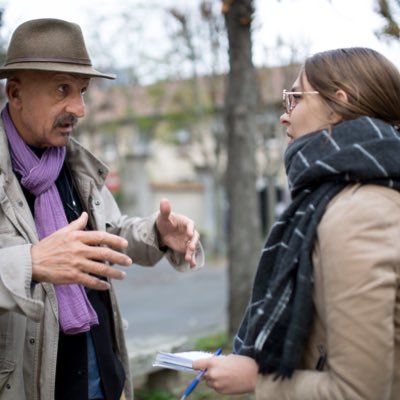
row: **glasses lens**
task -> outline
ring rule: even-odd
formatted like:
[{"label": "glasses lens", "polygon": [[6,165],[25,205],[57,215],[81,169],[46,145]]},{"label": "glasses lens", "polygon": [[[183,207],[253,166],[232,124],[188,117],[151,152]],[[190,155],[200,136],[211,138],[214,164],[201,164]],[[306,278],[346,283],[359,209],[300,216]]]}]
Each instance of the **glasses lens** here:
[{"label": "glasses lens", "polygon": [[295,100],[293,94],[289,93],[285,90],[283,92],[283,106],[285,110],[286,113],[289,114],[291,112],[295,105]]},{"label": "glasses lens", "polygon": [[286,89],[284,90],[283,91],[282,105],[286,113],[288,113],[288,97]]},{"label": "glasses lens", "polygon": [[292,103],[293,105],[292,99],[293,101],[293,96],[290,94],[286,94],[286,112],[289,113],[292,109]]}]

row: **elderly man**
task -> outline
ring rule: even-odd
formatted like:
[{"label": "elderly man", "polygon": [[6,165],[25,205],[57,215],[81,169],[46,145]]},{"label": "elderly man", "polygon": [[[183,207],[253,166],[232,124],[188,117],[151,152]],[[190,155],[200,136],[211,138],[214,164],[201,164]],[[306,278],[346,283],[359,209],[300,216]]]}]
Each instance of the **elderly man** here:
[{"label": "elderly man", "polygon": [[117,264],[128,266],[132,264],[153,265],[165,255],[176,268],[183,270],[195,268],[199,237],[192,221],[184,216],[173,214],[168,200],[161,201],[159,212],[148,218],[130,218],[122,216],[111,194],[103,184],[108,170],[103,164],[71,137],[77,120],[85,115],[84,95],[92,77],[114,79],[113,75],[101,73],[92,67],[79,25],[51,18],[26,21],[17,28],[11,39],[5,63],[0,69],[0,79],[7,78],[6,93],[8,101],[1,114],[0,133],[0,398],[4,400],[99,399],[116,400],[133,398],[127,353],[125,346],[120,315],[110,279],[123,279],[124,273],[110,265]]}]

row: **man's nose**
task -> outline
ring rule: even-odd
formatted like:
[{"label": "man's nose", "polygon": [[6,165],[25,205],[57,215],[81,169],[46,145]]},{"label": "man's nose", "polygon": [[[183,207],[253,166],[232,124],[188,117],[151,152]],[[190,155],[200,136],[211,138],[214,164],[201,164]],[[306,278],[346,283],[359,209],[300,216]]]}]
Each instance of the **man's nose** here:
[{"label": "man's nose", "polygon": [[74,115],[78,118],[80,118],[84,117],[85,113],[85,104],[84,99],[82,95],[77,95],[72,98],[70,98],[67,104],[66,108],[66,112],[70,113]]}]

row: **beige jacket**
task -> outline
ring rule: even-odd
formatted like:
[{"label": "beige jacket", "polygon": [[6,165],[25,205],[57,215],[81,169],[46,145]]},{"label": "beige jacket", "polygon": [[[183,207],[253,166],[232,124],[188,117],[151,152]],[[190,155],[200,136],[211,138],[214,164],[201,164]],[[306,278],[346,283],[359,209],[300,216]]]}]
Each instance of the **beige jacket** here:
[{"label": "beige jacket", "polygon": [[[49,284],[31,284],[31,245],[38,241],[35,225],[29,208],[17,179],[12,172],[7,143],[2,126],[0,126],[0,396],[1,400],[53,400],[54,390],[59,328],[57,303],[53,286]],[[151,218],[129,218],[122,216],[111,194],[103,184],[108,169],[92,155],[72,139],[67,152],[67,160],[77,185],[85,209],[89,211],[91,222],[94,229],[105,230],[125,237],[129,243],[127,252],[135,264],[154,265],[164,255],[157,247],[154,227],[155,215]],[[129,362],[124,340],[121,319],[113,288],[110,290],[115,329],[116,347],[125,368],[126,374],[130,378]],[[190,268],[174,253],[168,253],[169,261],[179,269]],[[127,400],[132,398],[131,379],[126,380],[125,395]]]},{"label": "beige jacket", "polygon": [[[315,282],[314,301],[316,309],[315,323],[304,356],[304,369],[297,370],[290,380],[274,381],[271,376],[259,377],[256,389],[256,400],[400,400],[400,193],[390,189],[371,185],[354,185],[346,188],[331,201],[317,229],[317,239],[313,255]],[[321,345],[328,358],[323,371],[315,371],[320,354]]]}]

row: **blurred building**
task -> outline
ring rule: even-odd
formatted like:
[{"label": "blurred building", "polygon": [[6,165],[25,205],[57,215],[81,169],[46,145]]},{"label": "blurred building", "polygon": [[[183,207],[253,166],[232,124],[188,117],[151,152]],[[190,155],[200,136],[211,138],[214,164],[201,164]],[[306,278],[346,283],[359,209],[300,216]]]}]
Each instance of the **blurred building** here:
[{"label": "blurred building", "polygon": [[[79,126],[78,139],[109,165],[111,172],[107,183],[115,195],[123,211],[131,215],[147,215],[158,209],[159,200],[164,196],[170,199],[176,212],[183,213],[194,219],[209,252],[224,252],[226,201],[224,191],[224,175],[226,164],[225,137],[223,118],[225,87],[225,75],[200,77],[195,80],[170,81],[160,82],[147,86],[119,84],[93,80],[87,101],[88,114]],[[265,231],[271,219],[269,215],[279,208],[276,195],[273,205],[271,196],[267,196],[268,184],[273,185],[275,191],[283,198],[284,177],[281,166],[282,150],[286,143],[279,121],[283,88],[290,87],[298,71],[298,64],[284,67],[258,69],[260,93],[259,111],[257,116],[258,136],[258,150],[256,155],[259,167],[260,214]]]}]

